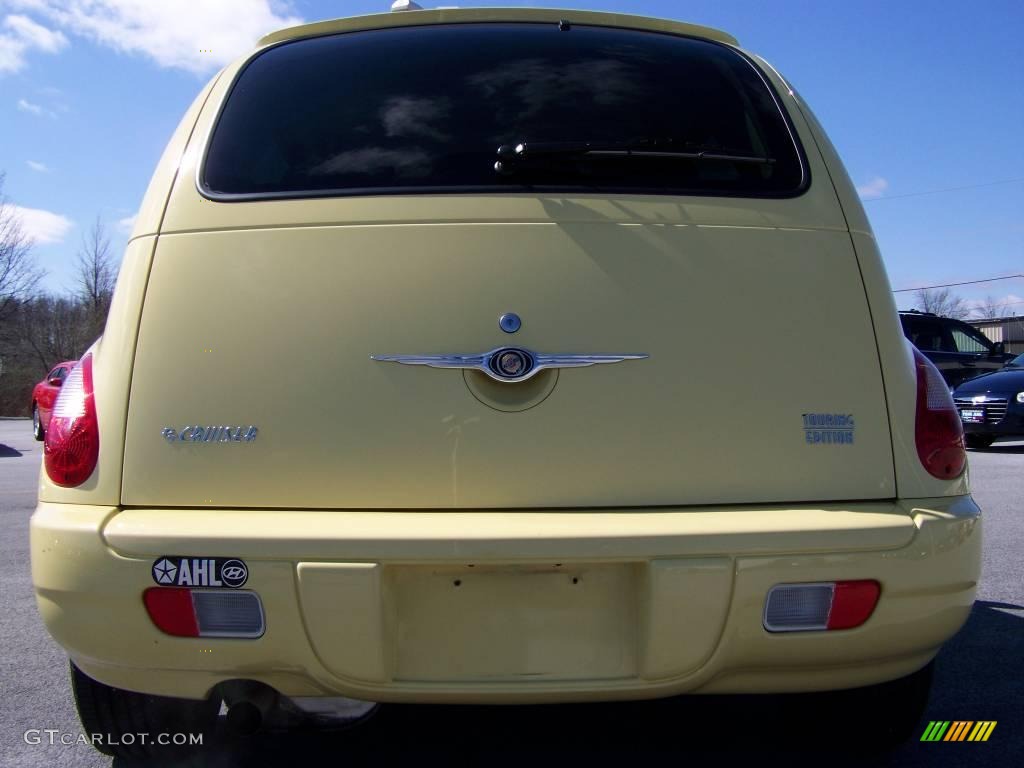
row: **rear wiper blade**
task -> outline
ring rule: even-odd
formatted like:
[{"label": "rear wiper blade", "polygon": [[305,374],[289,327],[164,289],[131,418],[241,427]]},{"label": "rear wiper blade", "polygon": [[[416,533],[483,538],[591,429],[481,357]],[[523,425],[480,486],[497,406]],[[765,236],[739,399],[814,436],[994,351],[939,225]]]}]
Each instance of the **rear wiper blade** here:
[{"label": "rear wiper blade", "polygon": [[523,162],[531,158],[576,155],[676,159],[703,161],[733,162],[769,165],[776,163],[775,158],[763,156],[728,153],[711,150],[688,148],[673,148],[673,142],[642,139],[630,141],[589,141],[541,142],[525,141],[514,145],[504,144],[498,147],[495,170],[500,173],[512,173]]}]

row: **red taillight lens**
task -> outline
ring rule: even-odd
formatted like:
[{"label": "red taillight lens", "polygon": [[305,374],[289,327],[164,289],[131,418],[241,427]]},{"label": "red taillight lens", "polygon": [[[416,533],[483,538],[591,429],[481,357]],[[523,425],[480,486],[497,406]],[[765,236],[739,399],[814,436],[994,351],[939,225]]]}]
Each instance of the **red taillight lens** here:
[{"label": "red taillight lens", "polygon": [[921,462],[930,474],[940,479],[954,479],[962,473],[966,464],[966,456],[962,425],[948,388],[935,366],[918,350],[913,349],[917,380],[917,394],[915,436],[916,447]]},{"label": "red taillight lens", "polygon": [[99,449],[99,435],[93,388],[92,355],[86,355],[74,368],[65,381],[57,398],[50,421],[45,433],[44,454],[44,463],[48,477],[56,484],[66,487],[79,486],[90,476],[96,467]]},{"label": "red taillight lens", "polygon": [[869,580],[841,581],[835,583],[831,607],[828,615],[827,629],[832,630],[853,628],[861,625],[870,617],[877,603],[880,593],[880,586],[877,581]]},{"label": "red taillight lens", "polygon": [[199,637],[199,629],[190,588],[151,587],[143,593],[143,601],[151,619],[158,628],[169,635],[189,637]]}]

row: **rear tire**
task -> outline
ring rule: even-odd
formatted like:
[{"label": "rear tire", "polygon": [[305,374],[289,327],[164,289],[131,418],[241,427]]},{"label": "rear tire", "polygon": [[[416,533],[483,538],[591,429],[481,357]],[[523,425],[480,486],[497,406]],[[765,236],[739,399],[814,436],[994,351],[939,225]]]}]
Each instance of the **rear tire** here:
[{"label": "rear tire", "polygon": [[[115,688],[91,679],[71,662],[71,682],[76,706],[84,732],[99,752],[110,756],[132,760],[186,755],[209,740],[218,715],[220,702],[215,698],[199,701],[148,695]],[[157,739],[162,734],[185,734],[187,741],[190,734],[202,734],[200,745],[158,744]],[[144,743],[138,734],[148,734]]]},{"label": "rear tire", "polygon": [[847,722],[858,722],[869,716],[871,720],[871,727],[862,730],[861,745],[870,751],[892,749],[919,735],[918,727],[927,707],[934,674],[934,660],[920,670],[906,677],[867,687],[838,692],[840,715]]},{"label": "rear tire", "polygon": [[41,424],[38,407],[35,403],[33,403],[32,410],[33,436],[38,441],[43,441],[45,437],[45,431]]},{"label": "rear tire", "polygon": [[991,446],[995,439],[993,436],[985,435],[967,435],[965,436],[967,448],[976,449],[983,449]]}]

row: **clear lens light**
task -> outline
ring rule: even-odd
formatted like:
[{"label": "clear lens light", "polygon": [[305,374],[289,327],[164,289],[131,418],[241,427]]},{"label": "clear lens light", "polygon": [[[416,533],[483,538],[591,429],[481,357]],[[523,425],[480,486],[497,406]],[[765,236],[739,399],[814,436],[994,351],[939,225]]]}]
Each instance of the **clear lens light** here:
[{"label": "clear lens light", "polygon": [[766,629],[771,632],[810,630],[823,630],[827,628],[828,618],[832,603],[834,591],[834,583],[822,583],[820,584],[805,584],[777,585],[770,590],[767,599],[763,622]]},{"label": "clear lens light", "polygon": [[1016,396],[1016,400],[1019,404],[1020,403],[1024,404],[1024,392],[1019,392]]},{"label": "clear lens light", "polygon": [[61,419],[73,420],[85,416],[87,394],[85,390],[83,367],[79,365],[75,365],[62,387],[55,404],[52,416]]}]

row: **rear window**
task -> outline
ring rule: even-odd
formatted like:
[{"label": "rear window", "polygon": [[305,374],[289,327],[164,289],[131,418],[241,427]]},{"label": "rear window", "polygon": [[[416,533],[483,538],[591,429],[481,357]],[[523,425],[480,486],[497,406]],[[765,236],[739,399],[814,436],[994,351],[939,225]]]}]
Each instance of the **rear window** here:
[{"label": "rear window", "polygon": [[355,32],[284,43],[255,56],[236,79],[213,130],[200,176],[202,192],[217,199],[429,192],[627,191],[641,193],[761,196],[791,196],[803,191],[806,175],[799,147],[769,85],[746,57],[722,44],[659,33],[578,25],[562,32],[556,24],[452,24]]}]

